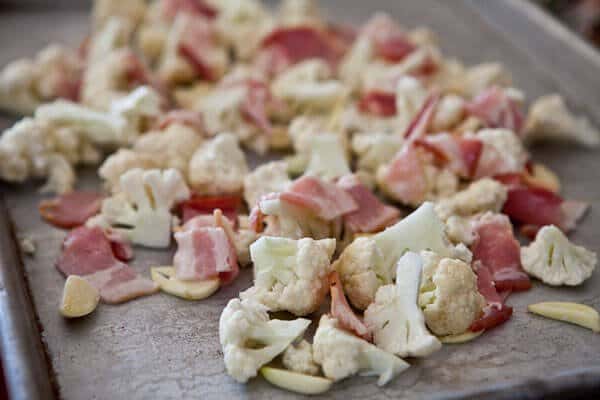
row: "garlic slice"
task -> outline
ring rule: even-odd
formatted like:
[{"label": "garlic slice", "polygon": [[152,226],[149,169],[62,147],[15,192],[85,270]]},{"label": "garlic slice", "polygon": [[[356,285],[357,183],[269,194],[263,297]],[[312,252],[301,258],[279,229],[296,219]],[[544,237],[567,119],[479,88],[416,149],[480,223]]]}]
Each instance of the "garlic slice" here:
[{"label": "garlic slice", "polygon": [[480,336],[486,330],[481,330],[476,332],[468,331],[458,334],[439,337],[438,338],[442,344],[460,344],[468,342],[473,340]]},{"label": "garlic slice", "polygon": [[81,317],[89,314],[95,310],[99,302],[100,298],[99,291],[84,278],[74,275],[70,275],[67,279],[63,291],[63,296],[59,310],[64,317],[71,318]]},{"label": "garlic slice", "polygon": [[183,281],[175,278],[175,271],[174,267],[167,266],[169,267],[151,267],[151,277],[154,282],[158,284],[161,290],[169,294],[188,300],[200,300],[210,296],[217,291],[220,285],[219,279],[214,279],[202,281]]},{"label": "garlic slice", "polygon": [[594,332],[600,332],[600,316],[596,310],[586,305],[568,302],[543,302],[541,303],[533,304],[528,306],[528,311],[545,317],[571,323],[590,329]]},{"label": "garlic slice", "polygon": [[269,367],[261,367],[260,372],[267,381],[276,386],[289,391],[302,394],[311,395],[324,393],[329,390],[333,383],[333,381],[326,378],[308,375],[277,368]]}]

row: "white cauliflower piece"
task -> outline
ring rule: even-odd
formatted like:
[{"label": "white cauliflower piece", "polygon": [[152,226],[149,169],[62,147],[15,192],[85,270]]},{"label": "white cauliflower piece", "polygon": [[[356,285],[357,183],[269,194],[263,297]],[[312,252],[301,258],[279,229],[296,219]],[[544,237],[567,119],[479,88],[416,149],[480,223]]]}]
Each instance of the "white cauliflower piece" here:
[{"label": "white cauliflower piece", "polygon": [[561,230],[553,225],[542,227],[535,239],[529,246],[521,248],[521,260],[523,268],[528,274],[539,279],[544,283],[555,286],[567,285],[572,286],[579,285],[591,276],[597,264],[597,255],[593,252],[571,243]]},{"label": "white cauliflower piece", "polygon": [[445,257],[468,257],[469,255],[463,247],[455,247],[450,244],[445,233],[445,225],[436,214],[432,203],[426,202],[415,211],[394,225],[379,233],[368,237],[360,237],[353,241],[343,252],[334,264],[334,268],[339,272],[341,280],[344,286],[344,290],[350,301],[356,308],[365,310],[373,301],[377,290],[380,286],[393,283],[396,263],[406,251],[432,250]]},{"label": "white cauliflower piece", "polygon": [[419,298],[419,305],[422,309],[427,327],[438,336],[454,335],[464,333],[481,314],[486,301],[479,292],[477,286],[477,278],[470,265],[461,260],[440,257],[433,252],[423,251],[420,255],[423,261],[423,267]]},{"label": "white cauliflower piece", "polygon": [[355,134],[352,139],[352,149],[358,160],[358,168],[371,172],[375,172],[380,165],[388,163],[392,160],[394,156],[400,149],[404,141],[399,135],[378,132],[370,133]]},{"label": "white cauliflower piece", "polygon": [[329,289],[328,276],[331,271],[331,258],[335,250],[335,239],[316,240],[309,238],[297,240],[285,238],[263,236],[250,246],[251,258],[254,264],[254,286],[240,294],[241,299],[252,298],[263,304],[271,311],[285,310],[299,316],[310,314],[318,309]]},{"label": "white cauliflower piece", "polygon": [[65,158],[59,155],[53,155],[48,158],[47,169],[48,167],[48,181],[39,189],[43,193],[65,193],[70,191],[74,188],[76,177],[74,169]]},{"label": "white cauliflower piece", "polygon": [[154,155],[141,153],[122,148],[108,157],[105,160],[98,170],[98,174],[105,182],[106,187],[112,191],[110,192],[116,192],[120,189],[119,182],[121,176],[131,169],[138,168],[146,170],[147,169],[162,168],[161,160],[157,160]]},{"label": "white cauliflower piece", "polygon": [[339,66],[339,74],[342,80],[349,86],[352,91],[357,91],[360,87],[363,75],[374,57],[375,53],[374,45],[369,37],[363,35],[358,37],[351,48],[343,58]]},{"label": "white cauliflower piece", "polygon": [[350,167],[344,149],[343,145],[338,135],[330,133],[321,133],[323,134],[311,136],[311,146],[308,164],[305,173],[306,175],[317,176],[325,180],[330,181],[351,173]]},{"label": "white cauliflower piece", "polygon": [[413,77],[409,76],[403,76],[398,80],[396,88],[396,105],[399,125],[398,130],[402,132],[407,129],[410,123],[421,109],[428,95],[427,91],[420,81]]},{"label": "white cauliflower piece", "polygon": [[469,246],[475,241],[474,222],[479,216],[479,213],[472,216],[466,216],[451,215],[446,221],[446,233],[449,239],[454,243],[462,243]]},{"label": "white cauliflower piece", "polygon": [[0,107],[1,109],[24,115],[31,114],[40,103],[41,101],[37,96],[35,89],[35,82],[37,70],[33,60],[21,59],[12,62],[5,66],[0,73]]},{"label": "white cauliflower piece", "polygon": [[[484,146],[478,165],[491,165],[495,166],[494,173],[498,174],[514,172],[522,172],[529,157],[527,152],[518,136],[513,131],[505,129],[485,129],[478,131],[475,137],[483,142]],[[498,163],[498,157],[501,157],[501,164]]]},{"label": "white cauliflower piece", "polygon": [[129,21],[120,17],[111,17],[106,22],[102,28],[91,37],[87,50],[86,60],[90,64],[101,61],[105,57],[115,50],[128,46],[133,32],[133,27]]},{"label": "white cauliflower piece", "polygon": [[467,70],[464,78],[466,95],[472,98],[476,96],[485,90],[493,86],[507,87],[511,85],[512,79],[510,75],[500,63],[484,63],[472,67]]},{"label": "white cauliflower piece", "polygon": [[237,138],[233,134],[227,133],[222,133],[213,139],[204,143],[196,150],[189,163],[188,174],[190,185],[197,193],[202,194],[213,195],[227,193],[237,193],[242,191],[245,175],[249,172],[244,153],[240,148]]},{"label": "white cauliflower piece", "polygon": [[303,374],[312,375],[316,375],[319,373],[320,369],[319,365],[315,363],[313,353],[312,344],[311,344],[305,340],[301,340],[298,344],[292,344],[284,351],[282,358],[282,362],[285,368],[289,370]]},{"label": "white cauliflower piece", "polygon": [[338,381],[358,373],[368,376],[378,376],[378,386],[385,385],[396,376],[411,366],[401,359],[338,327],[338,321],[324,314],[320,320],[319,325],[313,340],[313,353],[315,361],[321,364],[325,377]]},{"label": "white cauliflower piece", "polygon": [[163,131],[155,131],[149,132],[139,137],[134,143],[133,150],[145,156],[154,158],[160,164],[161,168],[174,168],[186,175],[190,160],[195,152],[202,144],[204,140],[202,136],[193,129],[185,125],[179,123],[175,123],[170,125]]},{"label": "white cauliflower piece", "polygon": [[223,350],[225,366],[229,375],[238,381],[242,383],[255,376],[260,367],[269,362],[284,351],[291,343],[301,336],[310,324],[310,320],[301,318],[290,321],[276,320],[269,320],[267,308],[260,304],[251,300],[240,300],[236,298],[229,301],[221,314],[219,322],[219,338]]},{"label": "white cauliflower piece", "polygon": [[256,205],[261,198],[265,195],[284,191],[292,182],[288,176],[286,163],[281,161],[274,161],[259,166],[244,177],[244,198],[247,204],[250,208]]},{"label": "white cauliflower piece", "polygon": [[317,110],[328,110],[333,108],[346,94],[345,86],[339,81],[332,79],[332,72],[328,64],[322,60],[313,59],[302,62],[291,67],[280,74],[273,82],[271,87],[274,95],[286,101],[292,108],[298,112],[309,109],[312,111]]},{"label": "white cauliflower piece", "polygon": [[470,216],[488,211],[496,212],[500,212],[507,198],[507,191],[506,187],[497,181],[490,178],[484,178],[471,183],[467,188],[449,197],[443,198],[437,202],[435,209],[439,217],[445,221],[453,215],[462,216]]},{"label": "white cauliflower piece", "polygon": [[398,136],[398,122],[397,117],[382,117],[366,113],[363,113],[355,104],[346,108],[342,114],[341,123],[341,127],[343,131],[354,134],[359,133],[379,132],[388,134]]},{"label": "white cauliflower piece", "polygon": [[409,252],[401,257],[397,264],[396,283],[380,287],[376,293],[375,300],[365,311],[364,320],[369,330],[373,332],[374,343],[380,348],[390,353],[402,356],[425,357],[440,349],[442,345],[437,338],[429,333],[425,325],[425,319],[422,312],[417,303],[422,271],[423,261],[417,253]]},{"label": "white cauliflower piece", "polygon": [[452,94],[448,94],[443,96],[436,108],[431,124],[431,130],[434,132],[439,132],[451,130],[455,126],[462,121],[465,115],[465,101],[462,97]]},{"label": "white cauliflower piece", "polygon": [[129,0],[125,1],[119,0],[95,0],[92,15],[92,22],[95,30],[101,29],[112,17],[119,17],[127,21],[134,27],[141,23],[146,13],[147,7],[145,0]]},{"label": "white cauliflower piece", "polygon": [[547,140],[564,141],[577,143],[587,147],[597,147],[600,143],[600,132],[584,117],[577,117],[568,109],[562,97],[556,93],[552,95],[542,96],[531,105],[526,121],[524,130],[526,140],[532,142]]},{"label": "white cauliflower piece", "polygon": [[171,239],[171,230],[174,221],[171,211],[175,204],[189,198],[190,192],[180,172],[174,169],[169,169],[162,171],[158,169],[146,170],[135,168],[128,171],[120,177],[120,192],[103,201],[100,218],[98,224],[102,226],[111,225],[114,230],[128,238],[131,242],[149,247],[164,248],[169,246]]},{"label": "white cauliflower piece", "polygon": [[309,24],[318,25],[321,23],[322,17],[319,11],[317,0],[283,0],[279,7],[279,20],[283,25],[288,26],[304,25]]}]

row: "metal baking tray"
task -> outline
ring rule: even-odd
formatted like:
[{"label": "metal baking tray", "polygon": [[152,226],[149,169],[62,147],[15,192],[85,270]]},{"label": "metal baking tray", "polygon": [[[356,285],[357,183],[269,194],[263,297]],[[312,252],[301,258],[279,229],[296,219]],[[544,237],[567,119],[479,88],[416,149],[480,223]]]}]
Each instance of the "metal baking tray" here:
[{"label": "metal baking tray", "polygon": [[[234,284],[202,302],[186,302],[160,293],[118,306],[101,305],[95,313],[81,320],[65,321],[57,311],[64,279],[53,267],[66,232],[45,225],[36,213],[40,195],[35,184],[19,186],[2,184],[0,206],[0,347],[8,389],[13,399],[173,399],[192,398],[211,399],[236,398],[263,399],[296,397],[257,379],[244,386],[236,383],[225,374],[217,330],[219,315],[227,300],[251,284],[251,271],[245,270]],[[448,345],[429,359],[410,362],[414,366],[384,388],[377,387],[373,379],[356,377],[336,384],[326,397],[340,399],[428,398],[533,399],[598,398],[600,391],[600,335],[567,324],[539,318],[526,313],[526,305],[541,300],[565,300],[581,302],[600,308],[600,273],[596,273],[584,286],[572,289],[555,289],[536,284],[531,291],[511,296],[509,303],[516,309],[512,320],[471,343],[458,346]],[[438,32],[443,50],[470,63],[501,60],[514,75],[516,85],[532,97],[558,91],[578,110],[600,124],[600,55],[530,3],[517,0],[488,1],[470,0],[441,1],[324,0],[320,1],[334,19],[358,23],[375,10],[387,10],[407,26],[426,25]],[[534,148],[533,155],[559,172],[566,196],[592,202],[592,210],[573,236],[575,241],[600,252],[600,161],[597,152],[556,145]],[[31,55],[52,39],[74,44],[84,36],[88,20],[82,12],[0,12],[1,65],[16,57]],[[147,276],[149,266],[169,262],[170,253],[137,249],[133,266]],[[23,234],[34,238],[38,249],[33,257],[20,254],[17,238]],[[83,172],[78,186],[91,189],[99,183],[92,169]],[[11,119],[0,119],[1,128],[10,125]]]}]

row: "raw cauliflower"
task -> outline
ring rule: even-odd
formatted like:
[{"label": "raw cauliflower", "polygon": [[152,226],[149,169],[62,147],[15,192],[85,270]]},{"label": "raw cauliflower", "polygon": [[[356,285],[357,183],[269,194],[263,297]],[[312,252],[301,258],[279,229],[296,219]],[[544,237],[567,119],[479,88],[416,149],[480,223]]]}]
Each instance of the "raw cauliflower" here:
[{"label": "raw cauliflower", "polygon": [[462,97],[452,94],[448,94],[443,96],[436,108],[431,124],[431,131],[436,132],[441,132],[450,130],[463,120],[465,113],[465,101]]},{"label": "raw cauliflower", "polygon": [[396,88],[396,105],[399,125],[397,129],[401,132],[406,130],[413,119],[421,109],[428,95],[428,92],[418,79],[410,76],[404,76],[399,79]]},{"label": "raw cauliflower", "polygon": [[485,129],[478,131],[475,137],[483,142],[484,146],[478,163],[479,167],[486,166],[492,167],[494,175],[515,172],[519,173],[522,172],[529,157],[527,152],[518,136],[513,131],[505,129]]},{"label": "raw cauliflower", "polygon": [[146,1],[142,0],[129,0],[125,1],[119,0],[95,0],[92,17],[93,26],[95,30],[101,29],[107,21],[114,17],[121,17],[133,26],[137,26],[144,18],[147,8]]},{"label": "raw cauliflower", "polygon": [[87,49],[86,60],[88,64],[100,62],[112,52],[118,49],[124,48],[128,46],[130,42],[134,28],[129,21],[120,17],[111,17],[106,22],[103,27],[91,36]]},{"label": "raw cauliflower", "polygon": [[469,187],[449,197],[441,198],[437,203],[435,208],[438,215],[445,221],[453,215],[462,216],[470,216],[487,211],[500,212],[507,198],[507,190],[505,186],[495,180],[488,178],[484,178],[471,183]]},{"label": "raw cauliflower", "polygon": [[552,95],[542,96],[531,105],[525,124],[525,139],[531,142],[547,140],[551,140],[571,142],[575,142],[587,147],[597,147],[600,143],[600,132],[584,117],[577,117],[568,109],[562,97],[556,93]]},{"label": "raw cauliflower", "polygon": [[284,351],[282,358],[282,362],[285,368],[289,370],[303,374],[312,375],[316,375],[319,373],[320,369],[319,365],[314,362],[312,345],[304,339],[297,344],[292,344]]},{"label": "raw cauliflower", "polygon": [[120,189],[118,193],[103,201],[100,217],[95,218],[91,224],[96,224],[106,229],[110,228],[129,239],[133,243],[149,247],[164,248],[169,246],[171,239],[171,230],[174,223],[174,218],[171,211],[175,204],[189,198],[190,192],[180,172],[174,169],[161,170],[157,169],[147,170],[136,168],[128,171],[120,177]]},{"label": "raw cauliflower", "polygon": [[400,150],[404,141],[402,137],[398,135],[381,132],[355,134],[352,139],[352,149],[357,159],[358,168],[364,170],[374,173],[378,167],[391,161],[396,153]]},{"label": "raw cauliflower", "polygon": [[263,236],[250,246],[251,258],[254,264],[254,286],[240,294],[241,299],[252,298],[268,307],[269,311],[276,311],[285,310],[299,316],[307,315],[317,310],[321,304],[329,288],[327,277],[331,271],[331,258],[335,250],[335,239],[316,240],[309,238],[297,240],[285,238]]},{"label": "raw cauliflower", "polygon": [[233,134],[227,133],[223,133],[201,145],[194,153],[189,163],[188,174],[190,185],[198,194],[211,195],[215,195],[229,193],[237,193],[242,191],[244,179],[248,172],[248,168],[244,154],[240,147],[237,139]]},{"label": "raw cauliflower", "polygon": [[310,320],[301,318],[289,321],[279,320],[270,320],[266,307],[250,299],[243,300],[235,299],[230,300],[222,312],[219,321],[219,338],[223,351],[225,367],[229,375],[239,382],[245,382],[256,375],[261,366],[269,362],[284,351],[289,345],[302,335],[310,324]]},{"label": "raw cauliflower", "polygon": [[423,265],[423,261],[417,253],[408,252],[399,259],[397,266],[396,283],[380,287],[377,291],[374,302],[367,308],[364,314],[364,320],[369,330],[373,332],[374,343],[380,348],[390,353],[402,356],[425,357],[440,349],[442,345],[437,338],[429,333],[425,325],[425,319],[421,310],[417,304]]},{"label": "raw cauliflower", "polygon": [[564,285],[573,286],[579,285],[591,276],[597,264],[597,255],[593,252],[571,243],[561,230],[553,225],[542,227],[535,239],[529,246],[521,248],[521,260],[523,268],[528,274],[537,278],[549,285],[558,286]]},{"label": "raw cauliflower", "polygon": [[352,91],[356,91],[359,89],[363,74],[368,67],[375,55],[375,47],[371,39],[363,35],[361,35],[355,40],[353,45],[341,61],[339,68],[339,74],[341,78],[349,87]]},{"label": "raw cauliflower", "polygon": [[282,192],[292,183],[287,173],[287,167],[285,162],[281,161],[274,161],[259,166],[244,177],[244,198],[248,206],[251,208],[256,205],[261,198],[266,195],[273,192]]},{"label": "raw cauliflower", "polygon": [[464,86],[465,94],[470,97],[475,97],[486,89],[494,86],[507,87],[511,85],[512,80],[509,74],[501,64],[497,63],[484,63],[472,67],[467,70],[464,79]]},{"label": "raw cauliflower", "polygon": [[419,254],[423,261],[423,267],[418,305],[422,308],[426,324],[431,331],[438,336],[442,336],[458,334],[465,332],[473,322],[481,315],[485,302],[477,287],[477,278],[470,265],[461,260],[449,258],[443,258],[432,252],[424,251]]},{"label": "raw cauliflower", "polygon": [[319,11],[319,8],[316,0],[283,0],[280,5],[278,14],[279,18],[279,22],[286,26],[293,26],[310,24],[313,25],[320,25],[322,21],[322,17]]},{"label": "raw cauliflower", "polygon": [[321,133],[323,134],[311,136],[311,145],[310,152],[308,156],[308,163],[305,171],[305,175],[316,176],[324,180],[331,181],[351,173],[349,162],[346,156],[346,152],[338,135],[331,133]]},{"label": "raw cauliflower", "polygon": [[99,175],[105,182],[105,187],[114,193],[120,190],[119,181],[121,176],[129,170],[134,168],[147,169],[160,168],[161,166],[160,160],[156,159],[153,155],[141,153],[128,149],[122,148],[105,159],[105,160],[98,170]]},{"label": "raw cauliflower", "polygon": [[330,379],[337,381],[359,373],[365,375],[378,377],[377,385],[382,386],[411,366],[401,359],[346,331],[338,326],[338,321],[324,314],[320,320],[319,325],[313,340],[313,353],[315,361],[321,365],[325,376]]}]

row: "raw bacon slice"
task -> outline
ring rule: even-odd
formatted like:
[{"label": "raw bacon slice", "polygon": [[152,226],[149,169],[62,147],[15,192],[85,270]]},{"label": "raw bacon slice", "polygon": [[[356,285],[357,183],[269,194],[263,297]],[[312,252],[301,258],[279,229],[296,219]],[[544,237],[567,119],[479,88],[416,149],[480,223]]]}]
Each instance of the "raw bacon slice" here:
[{"label": "raw bacon slice", "polygon": [[418,204],[422,202],[426,195],[428,190],[424,166],[416,146],[409,143],[400,150],[388,167],[387,172],[383,179],[385,182],[386,192],[397,200],[407,204]]},{"label": "raw bacon slice", "polygon": [[420,146],[434,154],[439,162],[443,165],[448,167],[451,171],[459,175],[464,178],[472,178],[476,171],[483,148],[483,143],[479,140],[475,138],[468,138],[447,133],[439,133],[441,134],[429,135],[421,139],[416,139],[415,144]]},{"label": "raw bacon slice", "polygon": [[365,94],[358,102],[358,107],[361,112],[382,117],[390,117],[396,115],[397,111],[395,94],[377,90],[373,90]]},{"label": "raw bacon slice", "polygon": [[138,297],[154,293],[158,290],[158,286],[150,280],[139,276],[135,270],[117,259],[109,240],[100,228],[80,227],[70,232],[64,242],[62,252],[57,262],[56,266],[65,276],[76,275],[84,277],[99,290],[102,300],[109,304],[120,303]]},{"label": "raw bacon slice", "polygon": [[354,232],[361,232],[366,233],[378,231],[396,222],[400,216],[400,210],[382,203],[355,175],[349,175],[341,178],[338,182],[338,185],[348,192],[359,206],[357,210],[344,215],[344,223]]},{"label": "raw bacon slice", "polygon": [[75,191],[50,199],[41,201],[39,205],[39,212],[44,219],[51,224],[60,228],[70,229],[82,225],[91,217],[100,211],[103,196],[97,192],[83,191]]},{"label": "raw bacon slice", "polygon": [[496,289],[501,291],[506,290],[518,291],[527,290],[531,288],[531,282],[529,278],[522,268],[520,257],[520,246],[514,236],[511,223],[506,215],[489,213],[481,217],[475,224],[474,228],[475,236],[475,240],[472,247],[473,257],[475,261],[479,261],[483,267],[488,268],[491,274]]},{"label": "raw bacon slice", "polygon": [[218,15],[217,10],[208,4],[203,0],[161,0],[161,6],[162,14],[166,19],[171,20],[176,17],[178,13],[185,13],[203,16],[207,18],[212,19]]},{"label": "raw bacon slice", "polygon": [[237,276],[239,269],[236,252],[224,229],[219,227],[206,227],[198,228],[194,227],[174,234],[178,247],[173,260],[177,278],[183,280],[206,280],[218,277],[223,279],[227,284]]},{"label": "raw bacon slice", "polygon": [[268,135],[271,135],[273,130],[272,125],[268,117],[268,110],[271,106],[273,104],[277,103],[269,88],[265,83],[255,80],[249,80],[246,82],[248,89],[247,95],[241,106],[242,115],[245,120],[255,125]]},{"label": "raw bacon slice", "polygon": [[134,256],[132,247],[130,243],[118,233],[110,230],[105,230],[104,232],[106,236],[109,240],[113,253],[118,260],[125,262],[131,260]]},{"label": "raw bacon slice", "polygon": [[434,115],[441,96],[436,92],[429,95],[418,114],[414,117],[403,136],[408,140],[415,140],[424,137],[427,133]]},{"label": "raw bacon slice", "polygon": [[336,318],[341,327],[368,341],[371,341],[372,335],[370,331],[364,323],[354,312],[347,301],[347,300],[343,291],[343,287],[337,271],[331,273],[329,278],[330,282],[331,306],[330,312],[333,317]]},{"label": "raw bacon slice", "polygon": [[280,193],[281,200],[311,211],[318,217],[324,220],[329,221],[344,215],[358,210],[358,205],[351,195],[333,183],[326,182],[314,177],[305,176],[296,180],[287,191]]},{"label": "raw bacon slice", "polygon": [[416,46],[410,41],[408,37],[399,25],[387,14],[379,13],[369,20],[363,29],[362,33],[368,37],[373,41],[376,51],[377,56],[389,62],[398,62],[402,60],[416,49]]},{"label": "raw bacon slice", "polygon": [[272,74],[277,74],[286,68],[299,62],[314,58],[323,59],[331,65],[335,66],[342,55],[340,50],[331,39],[326,32],[322,32],[314,27],[306,26],[297,26],[293,27],[285,27],[276,29],[264,38],[261,44],[260,64],[268,68]]},{"label": "raw bacon slice", "polygon": [[350,25],[333,23],[329,22],[326,28],[326,32],[333,42],[340,53],[345,53],[352,45],[357,38],[358,32],[356,28]]},{"label": "raw bacon slice", "polygon": [[486,300],[487,304],[484,308],[482,316],[471,324],[469,330],[476,332],[483,330],[488,330],[505,322],[512,316],[513,308],[504,304],[505,297],[498,293],[493,281],[492,275],[488,268],[483,265],[479,262],[475,262],[475,268],[477,276],[478,289],[481,294]]},{"label": "raw bacon slice", "polygon": [[486,90],[473,99],[473,101],[466,106],[467,111],[472,115],[481,119],[488,127],[495,128],[506,128],[518,134],[521,132],[524,120],[523,115],[516,101],[510,98],[503,89],[495,86]]},{"label": "raw bacon slice", "polygon": [[215,29],[207,18],[200,16],[190,16],[185,20],[186,24],[182,33],[178,49],[178,54],[187,61],[194,70],[199,78],[212,82],[218,80],[218,75],[206,57],[206,53],[212,51],[215,44]]},{"label": "raw bacon slice", "polygon": [[178,205],[181,215],[183,224],[195,217],[202,215],[212,215],[215,209],[220,209],[223,213],[234,225],[237,224],[237,211],[241,203],[241,197],[237,196],[201,196],[193,194],[191,198],[183,202]]}]

